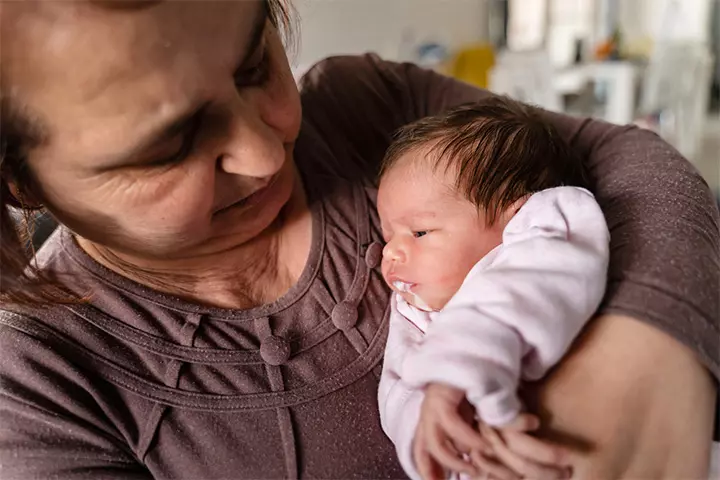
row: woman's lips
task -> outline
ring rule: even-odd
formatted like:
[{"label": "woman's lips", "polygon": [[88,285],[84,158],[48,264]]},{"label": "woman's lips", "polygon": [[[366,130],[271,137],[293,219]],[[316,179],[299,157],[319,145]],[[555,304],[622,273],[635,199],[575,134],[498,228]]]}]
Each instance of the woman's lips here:
[{"label": "woman's lips", "polygon": [[245,207],[257,204],[261,202],[274,185],[278,176],[276,174],[268,183],[267,185],[261,188],[244,198],[236,202],[215,211],[213,215],[219,215],[237,207]]}]

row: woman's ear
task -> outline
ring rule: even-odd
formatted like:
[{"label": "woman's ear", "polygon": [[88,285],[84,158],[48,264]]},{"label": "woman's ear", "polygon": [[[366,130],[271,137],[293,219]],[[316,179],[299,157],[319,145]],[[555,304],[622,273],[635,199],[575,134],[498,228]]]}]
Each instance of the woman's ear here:
[{"label": "woman's ear", "polygon": [[27,191],[31,189],[21,189],[15,181],[7,180],[5,181],[7,188],[6,192],[11,196],[9,203],[13,204],[14,207],[26,210],[38,210],[43,208],[43,204],[38,199],[34,193]]}]

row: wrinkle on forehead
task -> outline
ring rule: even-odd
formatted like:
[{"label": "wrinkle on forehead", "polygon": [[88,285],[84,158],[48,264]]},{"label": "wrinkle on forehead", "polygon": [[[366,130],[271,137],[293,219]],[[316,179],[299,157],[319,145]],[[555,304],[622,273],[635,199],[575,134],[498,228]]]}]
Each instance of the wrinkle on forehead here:
[{"label": "wrinkle on forehead", "polygon": [[[78,100],[89,100],[101,95],[111,86],[148,71],[158,71],[172,64],[207,53],[208,46],[222,41],[239,45],[243,40],[243,29],[230,27],[242,26],[245,16],[238,9],[253,5],[258,2],[204,2],[186,1],[154,3],[149,8],[116,10],[94,7],[88,2],[70,1],[31,2],[34,7],[18,8],[12,20],[4,21],[5,43],[10,45],[3,53],[3,63],[9,63],[11,69],[19,70],[28,89],[37,87],[50,88],[64,79],[77,86]],[[227,31],[235,31],[230,39]]]},{"label": "wrinkle on forehead", "polygon": [[108,10],[80,1],[49,1],[45,2],[10,2],[12,8],[3,11],[0,17],[3,43],[1,54],[2,85],[16,90],[15,95],[45,118],[53,130],[62,129],[62,144],[69,146],[61,152],[70,155],[101,144],[112,150],[144,127],[145,122],[155,122],[193,103],[210,88],[217,88],[215,83],[231,76],[253,20],[252,8],[260,6],[260,2],[207,2],[185,1],[157,3],[147,8],[132,10]]}]

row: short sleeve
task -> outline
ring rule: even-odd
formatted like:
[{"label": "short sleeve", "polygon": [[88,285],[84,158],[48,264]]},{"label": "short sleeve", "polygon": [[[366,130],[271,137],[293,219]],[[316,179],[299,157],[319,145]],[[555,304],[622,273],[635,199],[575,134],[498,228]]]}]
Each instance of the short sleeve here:
[{"label": "short sleeve", "polygon": [[[596,198],[603,210],[611,233],[611,255],[607,293],[599,313],[628,315],[662,329],[692,349],[716,377],[720,377],[720,221],[716,202],[707,185],[693,166],[657,135],[637,127],[612,125],[601,121],[546,112],[547,119],[585,162],[590,172]],[[458,104],[481,100],[491,93],[410,64],[386,62],[372,55],[357,57],[339,57],[328,59],[311,69],[301,83],[305,119],[330,151],[335,170],[342,175],[360,175],[373,178],[394,131],[402,125],[424,116],[436,114]]]}]

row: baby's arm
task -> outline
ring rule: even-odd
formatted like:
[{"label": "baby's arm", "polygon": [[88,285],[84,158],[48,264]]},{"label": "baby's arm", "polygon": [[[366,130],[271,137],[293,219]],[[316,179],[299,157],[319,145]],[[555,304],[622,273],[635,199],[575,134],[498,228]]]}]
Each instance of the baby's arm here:
[{"label": "baby's arm", "polygon": [[420,330],[398,312],[396,299],[393,295],[388,338],[386,345],[383,368],[379,384],[378,401],[381,424],[384,431],[394,444],[401,465],[408,476],[414,480],[421,478],[415,467],[413,459],[413,440],[418,423],[424,394],[422,389],[409,387],[400,376],[400,367],[408,351],[414,348],[420,340],[423,334]]},{"label": "baby's arm", "polygon": [[491,425],[501,426],[513,420],[520,410],[517,389],[521,374],[530,379],[539,379],[562,357],[576,336],[598,307],[604,293],[609,253],[609,234],[602,212],[590,193],[579,188],[563,187],[541,192],[532,196],[505,229],[502,248],[489,266],[483,269],[483,261],[473,269],[458,292],[435,318],[424,339],[422,347],[409,352],[402,366],[402,376],[409,385],[418,388],[434,382],[444,383],[463,390],[477,410],[481,420]]},{"label": "baby's arm", "polygon": [[[428,389],[412,388],[400,376],[401,366],[409,352],[419,347],[427,324],[427,314],[408,307],[404,300],[393,295],[389,331],[379,388],[378,401],[382,428],[395,445],[399,460],[407,475],[413,479],[444,478],[443,468],[472,475],[477,472],[470,462],[453,452],[450,443],[466,451],[477,450],[489,445],[474,427],[474,409],[465,401],[468,410],[462,416],[459,409],[465,398],[464,392],[437,385]],[[495,471],[510,472],[505,467],[495,466]],[[403,304],[400,310],[410,317],[405,316],[398,309],[398,303]],[[506,474],[505,478],[515,478]]]},{"label": "baby's arm", "polygon": [[[393,297],[389,333],[379,391],[380,416],[383,429],[395,445],[400,462],[409,477],[413,479],[445,478],[443,471],[463,472],[469,475],[482,471],[495,477],[510,480],[523,477],[544,478],[563,478],[563,448],[527,436],[526,432],[534,429],[531,416],[523,415],[501,437],[493,431],[486,441],[474,422],[474,409],[465,400],[465,392],[440,384],[431,384],[425,389],[411,388],[400,376],[400,368],[408,352],[418,348],[427,324],[424,318],[411,317],[413,313],[424,315],[413,310],[400,299]],[[398,312],[397,303],[404,303],[404,312],[411,315],[410,320]],[[455,448],[470,453],[473,459],[456,454]]]}]

